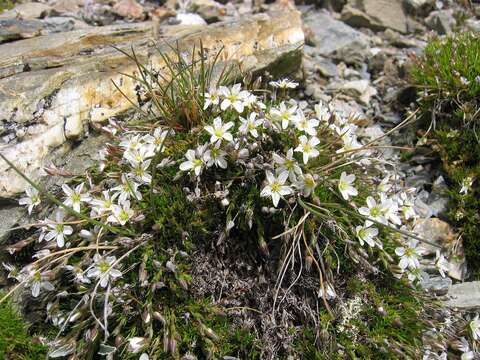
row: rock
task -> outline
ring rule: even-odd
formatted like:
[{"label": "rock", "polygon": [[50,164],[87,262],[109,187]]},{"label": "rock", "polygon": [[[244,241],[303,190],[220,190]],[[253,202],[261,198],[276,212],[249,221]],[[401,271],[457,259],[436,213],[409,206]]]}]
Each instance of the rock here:
[{"label": "rock", "polygon": [[44,23],[39,20],[25,20],[9,19],[0,20],[0,43],[22,39],[25,39],[35,37],[41,35],[42,31],[44,28]]},{"label": "rock", "polygon": [[477,32],[480,33],[480,20],[472,19],[469,19],[465,20],[465,26],[471,31]]},{"label": "rock", "polygon": [[200,15],[193,13],[177,13],[176,17],[175,18],[175,24],[186,26],[202,26],[207,25],[207,23]]},{"label": "rock", "polygon": [[431,12],[429,16],[425,20],[425,22],[429,28],[433,30],[442,35],[447,34],[451,34],[455,25],[456,27],[456,21],[453,15],[453,9],[449,9],[447,10],[439,10]]},{"label": "rock", "polygon": [[116,14],[120,16],[125,18],[136,19],[140,19],[144,18],[144,10],[143,6],[139,4],[136,0],[120,0],[113,6],[112,11]]},{"label": "rock", "polygon": [[[417,234],[422,238],[438,245],[443,248],[451,244],[457,240],[457,237],[453,230],[449,224],[437,218],[432,218],[428,219],[419,219],[413,228],[413,232]],[[431,245],[423,243],[420,245],[425,252],[425,255],[431,254],[435,254],[437,248]]]},{"label": "rock", "polygon": [[304,23],[309,30],[310,28],[312,35],[311,42],[316,47],[318,55],[325,56],[329,56],[344,51],[345,53],[348,51],[363,60],[367,55],[369,44],[368,37],[338,20],[333,19],[329,13],[313,11],[308,13],[304,19]]},{"label": "rock", "polygon": [[360,101],[364,106],[369,105],[371,97],[377,95],[377,90],[371,86],[369,80],[354,80],[341,83],[334,83],[328,86],[330,90],[339,91],[343,93],[351,96],[355,98]]},{"label": "rock", "polygon": [[435,1],[433,0],[404,0],[404,4],[407,11],[409,13],[414,15],[423,16],[427,15],[435,6]]},{"label": "rock", "polygon": [[156,7],[156,8],[149,12],[149,16],[153,19],[159,22],[161,22],[166,19],[171,17],[176,16],[176,11],[165,6],[159,6],[161,7]]},{"label": "rock", "polygon": [[315,63],[315,67],[316,69],[322,76],[327,77],[334,77],[338,76],[337,67],[331,60],[323,58],[319,58],[321,59],[316,59]]},{"label": "rock", "polygon": [[50,3],[52,10],[52,14],[60,15],[69,14],[67,15],[77,16],[81,9],[87,2],[84,0],[55,0]]},{"label": "rock", "polygon": [[[467,277],[467,269],[462,240],[453,230],[449,224],[437,218],[429,218],[427,219],[419,219],[413,229],[413,232],[417,234],[422,238],[436,244],[442,248],[444,252],[448,254],[448,260],[451,265],[448,274],[451,278],[462,281]],[[421,248],[425,251],[424,255],[434,255],[437,249],[433,246],[425,243],[421,243]]]},{"label": "rock", "polygon": [[61,17],[50,17],[45,19],[44,18],[45,30],[46,32],[50,33],[63,32],[73,31],[77,22],[75,20],[71,18]]},{"label": "rock", "polygon": [[29,3],[20,4],[16,5],[13,9],[6,11],[0,14],[0,19],[9,19],[28,20],[37,19],[42,17],[49,13],[52,8],[48,5],[36,2],[27,2]]},{"label": "rock", "polygon": [[480,281],[474,281],[472,282],[467,282],[453,285],[448,293],[449,299],[444,302],[449,307],[458,309],[464,311],[474,311],[480,309]]},{"label": "rock", "polygon": [[382,30],[389,28],[402,33],[407,33],[407,18],[404,12],[401,0],[350,0],[343,9],[341,15],[342,20],[348,24],[355,27],[364,27],[369,28],[375,31]]},{"label": "rock", "polygon": [[444,278],[440,276],[424,276],[420,282],[420,286],[426,291],[432,293],[439,296],[447,294],[450,289],[452,285],[452,280],[448,277]]},{"label": "rock", "polygon": [[[136,99],[134,80],[119,73],[132,74],[136,69],[135,64],[124,55],[110,46],[115,45],[128,52],[133,46],[140,61],[148,62],[157,68],[165,66],[160,53],[168,53],[172,51],[169,44],[178,40],[178,47],[188,53],[201,39],[208,54],[214,54],[223,47],[221,66],[242,63],[242,70],[255,72],[267,70],[275,77],[283,76],[299,68],[304,37],[300,15],[297,11],[283,11],[258,14],[242,19],[200,27],[164,26],[159,37],[152,22],[116,25],[61,33],[0,45],[0,88],[10,91],[0,91],[0,120],[8,132],[2,136],[9,139],[8,143],[0,142],[2,153],[34,180],[40,179],[46,160],[55,148],[61,148],[72,140],[81,139],[92,109],[105,109],[97,113],[95,121],[104,121],[129,109],[133,106],[112,84],[113,79],[130,99]],[[0,198],[10,198],[25,190],[26,183],[20,178],[4,162],[0,160]],[[16,138],[17,129],[22,129],[22,138]],[[30,71],[24,72],[27,67]]]},{"label": "rock", "polygon": [[225,6],[213,0],[192,0],[190,5],[190,9],[194,12],[201,16],[207,23],[211,23],[217,21],[226,14]]},{"label": "rock", "polygon": [[9,234],[9,229],[15,226],[26,213],[25,209],[17,205],[8,205],[0,207],[0,245],[2,245]]}]

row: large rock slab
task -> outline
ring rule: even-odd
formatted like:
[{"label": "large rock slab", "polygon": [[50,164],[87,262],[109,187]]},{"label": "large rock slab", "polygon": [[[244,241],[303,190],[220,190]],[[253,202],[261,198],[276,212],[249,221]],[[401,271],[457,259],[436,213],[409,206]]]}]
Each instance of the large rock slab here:
[{"label": "large rock slab", "polygon": [[355,50],[364,57],[367,51],[369,43],[368,37],[356,30],[340,21],[334,19],[331,14],[325,12],[313,11],[307,14],[304,18],[304,22],[306,26],[310,30],[312,35],[310,40],[316,48],[316,53],[323,56],[328,56],[343,52]]},{"label": "large rock slab", "polygon": [[449,299],[445,301],[447,306],[461,310],[480,310],[480,281],[475,281],[473,282],[469,282],[461,283],[453,285],[448,293]]},{"label": "large rock slab", "polygon": [[388,28],[404,33],[407,33],[407,18],[405,14],[401,0],[349,0],[349,1],[342,11],[342,20],[351,25],[357,27],[363,27],[370,28],[373,30],[384,30]]},{"label": "large rock slab", "polygon": [[[127,51],[133,46],[140,59],[161,70],[164,66],[160,52],[167,53],[171,51],[170,45],[178,42],[178,47],[187,53],[201,41],[208,54],[212,56],[223,47],[220,67],[227,63],[241,63],[244,71],[258,71],[269,68],[275,77],[293,69],[300,59],[300,51],[304,41],[304,36],[300,14],[294,10],[253,15],[247,18],[204,26],[191,27],[171,26],[157,30],[152,23],[147,23],[61,33],[0,45],[0,122],[3,126],[0,130],[0,151],[31,178],[38,179],[49,153],[66,142],[81,138],[88,123],[102,121],[128,110],[132,105],[112,84],[112,79],[130,99],[136,99],[135,85],[132,79],[119,73],[133,74],[137,68],[127,57],[111,47],[112,43]],[[26,183],[4,162],[0,160],[0,198],[10,198],[25,190]]]}]

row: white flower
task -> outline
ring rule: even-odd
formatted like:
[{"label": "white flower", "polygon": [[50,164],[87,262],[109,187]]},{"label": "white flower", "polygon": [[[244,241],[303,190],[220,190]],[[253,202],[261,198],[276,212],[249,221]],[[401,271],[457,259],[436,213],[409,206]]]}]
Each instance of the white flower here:
[{"label": "white flower", "polygon": [[462,354],[460,360],[473,360],[475,357],[475,353],[472,351],[468,350]]},{"label": "white flower", "polygon": [[40,273],[39,271],[33,270],[32,270],[29,275],[29,280],[28,282],[31,288],[31,293],[34,298],[38,297],[40,293],[41,289],[43,289],[47,291],[53,291],[54,287],[50,281],[48,281],[49,277],[47,272],[44,272]]},{"label": "white flower", "polygon": [[406,268],[413,269],[420,267],[419,256],[421,258],[422,250],[417,247],[418,243],[416,240],[410,240],[407,247],[397,247],[395,250],[396,255],[400,257],[399,267],[403,270],[408,269]]},{"label": "white flower", "polygon": [[41,202],[40,196],[38,191],[34,188],[27,188],[25,192],[26,193],[26,197],[20,198],[19,201],[19,205],[27,205],[28,207],[28,214],[31,214],[34,207],[40,204]]},{"label": "white flower", "polygon": [[211,105],[218,105],[220,101],[219,92],[215,89],[211,89],[209,92],[204,94],[204,105],[203,110],[205,110]]},{"label": "white flower", "polygon": [[242,113],[244,110],[244,98],[250,94],[246,91],[241,91],[241,84],[235,84],[230,88],[223,86],[220,87],[219,92],[222,96],[224,98],[220,106],[221,110],[225,110],[229,108],[229,107],[233,107],[238,113]]},{"label": "white flower", "polygon": [[73,233],[73,229],[71,226],[63,224],[65,214],[62,209],[57,209],[55,216],[56,217],[55,222],[51,221],[50,219],[46,219],[44,223],[45,223],[46,227],[42,228],[46,233],[42,233],[39,239],[41,242],[44,238],[46,241],[50,241],[54,239],[57,243],[58,247],[63,247],[65,243],[65,236],[71,235]]},{"label": "white flower", "polygon": [[[331,300],[335,298],[337,296],[335,291],[333,287],[330,283],[327,283],[325,287],[326,288],[326,292],[325,297],[327,300]],[[321,298],[323,297],[323,288],[320,287],[318,293],[318,297]]]},{"label": "white flower", "polygon": [[81,183],[74,188],[76,189],[72,189],[66,184],[62,184],[62,189],[67,196],[64,202],[65,205],[71,207],[74,211],[79,212],[81,207],[81,202],[86,202],[90,201],[90,197],[87,193],[83,193],[83,189],[84,183]]},{"label": "white flower", "polygon": [[405,273],[407,273],[407,277],[410,282],[414,283],[418,281],[421,281],[423,277],[426,277],[428,280],[428,274],[423,271],[419,268],[411,268]]},{"label": "white flower", "polygon": [[250,109],[256,107],[260,109],[264,109],[266,105],[256,99],[258,97],[253,94],[249,94],[244,98],[244,102],[243,102],[245,107]]},{"label": "white flower", "polygon": [[284,185],[288,177],[288,173],[284,172],[279,174],[278,177],[274,176],[269,170],[266,173],[267,184],[262,190],[260,195],[263,197],[271,197],[274,207],[277,207],[279,201],[282,196],[289,195],[294,191],[288,186]]},{"label": "white flower", "polygon": [[128,340],[129,344],[128,345],[128,351],[132,352],[133,353],[137,353],[144,348],[147,343],[147,339],[143,337],[133,337],[129,339]]},{"label": "white flower", "polygon": [[290,80],[286,78],[275,81],[270,81],[269,83],[272,87],[276,88],[287,89],[293,89],[297,87],[298,85],[298,83]]},{"label": "white flower", "polygon": [[107,218],[107,222],[116,223],[118,223],[122,225],[125,225],[130,219],[134,214],[134,212],[130,207],[130,202],[131,201],[127,200],[120,205],[113,205],[112,214]]},{"label": "white flower", "polygon": [[64,268],[69,271],[74,275],[74,282],[86,284],[91,283],[90,279],[89,279],[86,277],[84,272],[81,267],[78,266],[66,265],[65,264]]},{"label": "white flower", "polygon": [[227,154],[227,153],[219,148],[220,144],[221,143],[217,143],[213,148],[206,151],[204,155],[204,160],[207,166],[210,167],[214,165],[223,169],[227,169],[227,162],[225,158]]},{"label": "white flower", "polygon": [[378,192],[382,193],[386,193],[390,191],[392,187],[392,185],[390,182],[390,175],[386,175],[377,186],[377,188]]},{"label": "white flower", "polygon": [[301,190],[304,197],[308,197],[312,194],[315,189],[316,185],[316,181],[314,176],[310,174],[304,174],[306,175],[301,175],[299,176],[299,180],[294,184]]},{"label": "white flower", "polygon": [[373,227],[368,226],[367,223],[363,226],[357,226],[355,230],[356,232],[357,238],[358,238],[361,245],[362,246],[366,243],[371,247],[375,247],[376,243],[374,239],[378,234],[378,229]]},{"label": "white flower", "polygon": [[155,150],[155,146],[152,144],[142,144],[141,146],[137,148],[132,150],[128,149],[124,152],[123,156],[132,166],[136,166],[140,163],[144,162],[148,159],[153,157],[155,155],[154,148]]},{"label": "white flower", "polygon": [[91,199],[90,203],[94,212],[95,213],[100,215],[105,213],[108,212],[112,211],[114,203],[115,198],[118,197],[119,193],[118,192],[112,195],[110,195],[110,191],[106,190],[102,192],[104,198],[100,199],[96,199],[96,198]]},{"label": "white flower", "polygon": [[311,119],[307,120],[303,112],[304,111],[299,110],[297,113],[297,117],[294,119],[294,123],[296,127],[299,131],[302,131],[309,135],[313,136],[317,135],[317,132],[316,127],[318,127],[319,123],[320,122],[316,119]]},{"label": "white flower", "polygon": [[164,147],[163,144],[168,134],[168,130],[165,130],[160,127],[157,127],[154,131],[153,135],[148,134],[143,138],[146,143],[154,145],[155,151],[160,151],[160,150],[164,151]]},{"label": "white flower", "polygon": [[119,145],[127,150],[133,151],[131,150],[137,150],[141,145],[141,139],[140,135],[133,135],[135,136],[131,136],[121,141]]},{"label": "white flower", "polygon": [[100,280],[100,286],[104,288],[108,285],[109,281],[113,281],[116,279],[121,277],[122,275],[121,271],[112,267],[116,260],[116,256],[112,256],[102,257],[100,254],[96,253],[93,258],[94,262],[93,267],[86,271],[86,276],[90,278],[95,278]]},{"label": "white flower", "polygon": [[139,356],[139,360],[149,360],[149,357],[147,353],[142,353],[140,357]]},{"label": "white flower", "polygon": [[352,137],[348,137],[342,138],[343,142],[343,147],[336,151],[337,153],[350,152],[353,150],[358,149],[362,147],[362,144],[358,141],[356,136],[350,136]]},{"label": "white flower", "polygon": [[414,208],[414,204],[413,200],[409,197],[407,193],[403,192],[402,192],[397,199],[398,204],[405,220],[408,220],[416,217],[416,213]]},{"label": "white flower", "polygon": [[232,142],[233,138],[232,134],[228,130],[235,125],[232,121],[225,124],[223,124],[220,117],[216,117],[213,122],[213,126],[208,125],[203,128],[211,135],[210,142],[213,143],[224,140],[228,142]]},{"label": "white flower", "polygon": [[287,129],[290,122],[296,120],[297,105],[294,105],[288,108],[283,101],[278,108],[272,108],[270,111],[270,116],[273,122],[281,124],[281,129]]},{"label": "white flower", "polygon": [[386,220],[383,214],[381,206],[377,203],[373,197],[369,196],[368,196],[366,200],[367,207],[360,207],[358,210],[360,214],[367,217],[367,218],[375,220],[382,223],[386,223]]},{"label": "white flower", "polygon": [[398,202],[391,199],[386,198],[385,194],[380,194],[381,199],[381,203],[380,205],[382,214],[384,218],[392,223],[397,225],[401,225],[401,220],[398,216]]},{"label": "white flower", "polygon": [[314,106],[314,111],[315,109],[316,116],[319,120],[324,122],[328,122],[331,117],[331,114],[329,108],[323,103],[319,103]]},{"label": "white flower", "polygon": [[478,340],[480,340],[480,324],[479,315],[477,314],[474,319],[470,321],[468,325],[471,332],[472,338],[477,341]]},{"label": "white flower", "polygon": [[297,152],[302,152],[303,156],[303,160],[304,164],[307,164],[308,160],[311,158],[317,157],[319,155],[319,151],[315,148],[320,142],[318,138],[316,137],[311,137],[309,140],[306,136],[302,135],[299,138],[300,143],[295,150]]},{"label": "white flower", "polygon": [[196,176],[200,175],[205,165],[204,156],[205,158],[205,151],[207,147],[207,144],[197,147],[196,151],[189,149],[185,155],[188,160],[180,164],[180,171],[189,171],[193,170]]},{"label": "white flower", "polygon": [[272,156],[274,163],[280,165],[278,169],[278,173],[287,172],[289,176],[289,180],[292,182],[296,182],[298,176],[302,175],[302,171],[298,163],[293,156],[293,149],[288,149],[286,157],[282,157],[275,153],[274,152]]},{"label": "white flower", "polygon": [[146,161],[139,163],[135,164],[131,169],[131,174],[135,179],[141,183],[146,184],[150,184],[152,180],[152,176],[151,175],[148,171],[148,169],[151,163],[151,160],[146,160]]},{"label": "white flower", "polygon": [[138,189],[138,187],[141,185],[129,179],[124,175],[122,175],[121,179],[123,183],[111,189],[114,193],[115,191],[114,195],[118,197],[119,202],[122,203],[129,199],[133,197],[138,200],[142,200],[142,195]]},{"label": "white flower", "polygon": [[342,196],[345,200],[349,200],[350,196],[357,196],[358,192],[356,188],[352,185],[357,177],[353,174],[347,175],[346,172],[342,172],[340,179],[339,178],[338,188]]},{"label": "white flower", "polygon": [[471,177],[467,177],[463,179],[461,184],[462,186],[459,192],[461,194],[467,194],[471,189],[474,179]]},{"label": "white flower", "polygon": [[443,254],[442,255],[438,249],[436,252],[436,256],[435,265],[442,277],[445,278],[446,274],[450,269],[450,264]]},{"label": "white flower", "polygon": [[253,112],[248,115],[247,119],[240,117],[241,124],[239,128],[239,132],[243,134],[249,134],[255,138],[259,137],[258,136],[258,132],[257,127],[263,124],[263,120],[260,119],[256,119],[257,113]]}]

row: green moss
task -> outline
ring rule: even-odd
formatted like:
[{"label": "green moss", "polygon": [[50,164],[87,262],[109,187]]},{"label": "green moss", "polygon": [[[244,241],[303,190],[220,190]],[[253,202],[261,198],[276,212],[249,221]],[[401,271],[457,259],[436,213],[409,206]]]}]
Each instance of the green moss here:
[{"label": "green moss", "polygon": [[0,13],[1,13],[6,10],[13,8],[14,4],[11,0],[0,0]]},{"label": "green moss", "polygon": [[[480,116],[478,109],[480,104],[480,38],[478,34],[464,33],[442,40],[435,39],[425,48],[425,54],[417,63],[412,72],[412,79],[415,85],[421,88],[419,103],[423,120],[421,126],[427,129],[435,119],[433,130],[428,133],[432,147],[440,155],[449,187],[448,194],[451,201],[447,216],[450,222],[456,226],[462,236],[467,260],[475,278],[480,278],[480,199],[480,137],[478,131]],[[460,194],[462,183],[468,177],[475,179],[472,188],[465,194]]]},{"label": "green moss", "polygon": [[42,345],[28,333],[28,327],[9,301],[0,304],[0,359],[23,360],[27,360],[44,359],[46,354],[46,348]]},{"label": "green moss", "polygon": [[[334,322],[325,310],[320,315],[320,331],[318,335],[312,327],[305,327],[298,335],[294,348],[298,353],[304,355],[306,359],[386,359],[419,358],[422,351],[421,334],[427,328],[424,321],[428,316],[424,310],[422,295],[409,288],[402,283],[383,277],[366,281],[353,277],[348,280],[346,291],[351,298],[345,300],[347,305],[339,314],[339,318]],[[350,319],[346,318],[348,312],[357,313]]]}]

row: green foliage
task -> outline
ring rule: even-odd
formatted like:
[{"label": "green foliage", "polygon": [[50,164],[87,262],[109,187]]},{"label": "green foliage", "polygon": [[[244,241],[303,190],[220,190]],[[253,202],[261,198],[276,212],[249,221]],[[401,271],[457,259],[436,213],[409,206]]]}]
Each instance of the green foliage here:
[{"label": "green foliage", "polygon": [[14,3],[10,0],[0,0],[0,12],[1,14],[4,10],[8,10],[11,9],[14,5]]},{"label": "green foliage", "polygon": [[[173,129],[187,131],[205,122],[208,113],[204,110],[205,99],[203,95],[211,89],[229,83],[234,75],[234,67],[230,65],[220,65],[220,57],[222,49],[209,58],[207,50],[203,48],[202,42],[197,48],[195,44],[189,53],[181,49],[177,42],[176,46],[169,46],[170,52],[157,48],[158,53],[163,62],[163,69],[154,69],[147,65],[144,65],[133,50],[129,53],[118,49],[136,63],[139,75],[125,75],[132,78],[140,83],[146,92],[146,100],[151,100],[154,110],[146,112],[139,107],[136,108],[149,118],[156,119],[160,118]],[[120,92],[119,87],[115,85]]]},{"label": "green foliage", "polygon": [[46,354],[46,348],[28,334],[27,326],[10,302],[5,302],[0,304],[0,359],[23,360],[29,360],[44,359]]},{"label": "green foliage", "polygon": [[[349,298],[345,300],[347,305],[342,309],[337,321],[333,322],[326,311],[322,312],[320,317],[321,339],[317,338],[315,330],[306,326],[299,334],[296,340],[294,349],[306,359],[387,359],[420,358],[422,346],[421,337],[426,327],[425,322],[430,317],[424,309],[423,296],[403,283],[382,276],[376,279],[362,280],[356,277],[351,277],[347,282],[347,291]],[[349,318],[349,313],[359,314]],[[321,346],[317,346],[317,342],[322,342]]]},{"label": "green foliage", "polygon": [[[428,44],[424,55],[417,63],[412,72],[412,81],[421,89],[419,101],[423,120],[422,127],[432,130],[426,133],[430,138],[433,149],[440,155],[449,186],[448,194],[451,202],[448,214],[449,221],[459,228],[465,247],[467,259],[476,279],[480,276],[480,200],[480,139],[478,131],[480,116],[480,39],[477,33],[463,33],[444,39],[435,39]],[[465,194],[460,193],[463,181],[469,178],[473,178],[473,187]]]},{"label": "green foliage", "polygon": [[[412,79],[414,84],[425,91],[421,99],[424,111],[429,112],[443,110],[449,111],[451,115],[459,115],[468,119],[469,112],[477,110],[472,102],[480,92],[480,82],[477,78],[480,74],[480,38],[478,34],[468,32],[444,39],[435,39],[429,43],[425,49],[423,57],[418,61],[412,71]],[[457,113],[458,110],[463,114]]]}]

